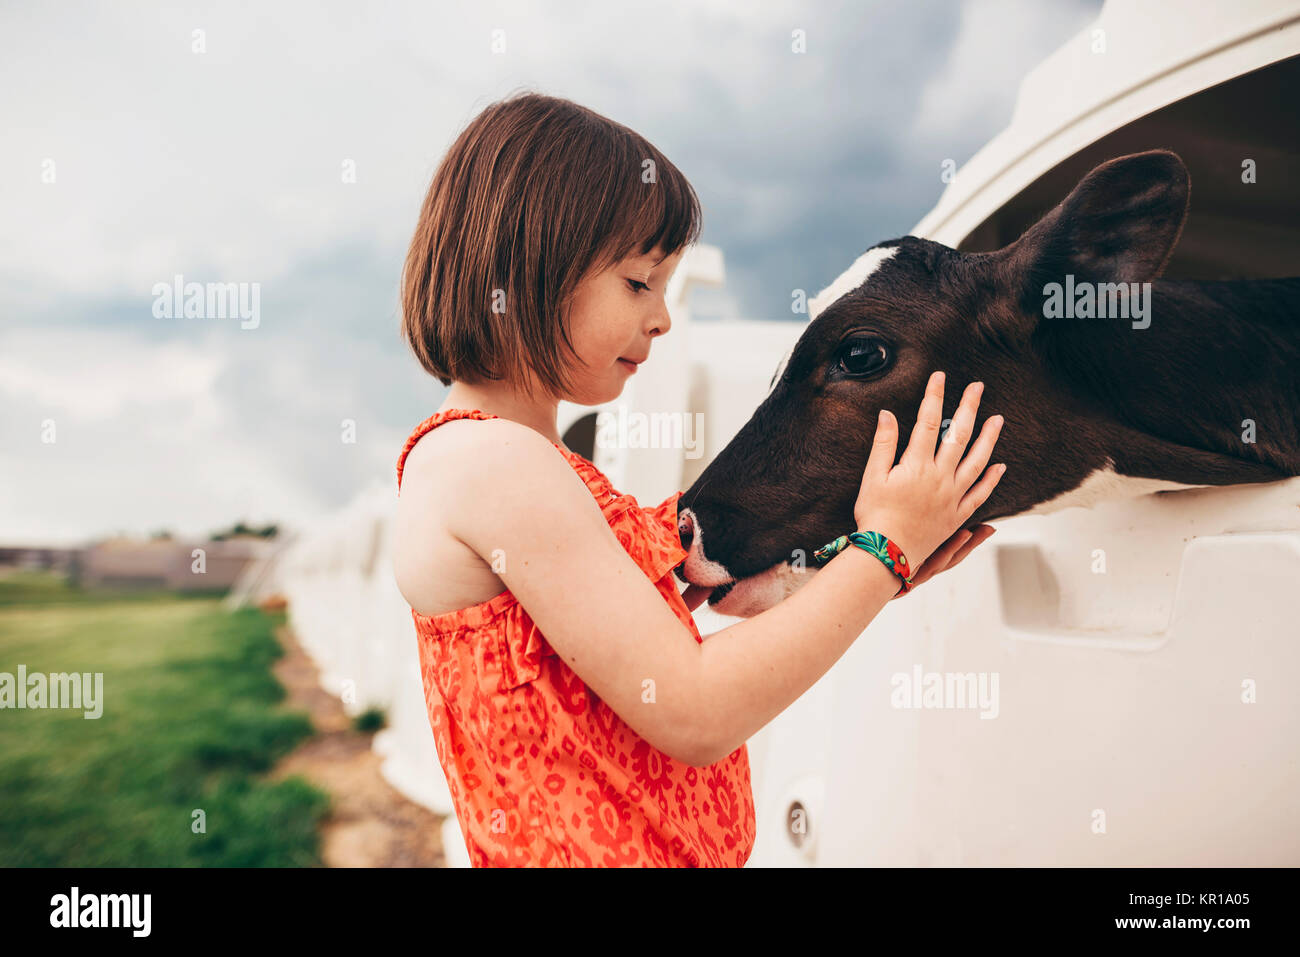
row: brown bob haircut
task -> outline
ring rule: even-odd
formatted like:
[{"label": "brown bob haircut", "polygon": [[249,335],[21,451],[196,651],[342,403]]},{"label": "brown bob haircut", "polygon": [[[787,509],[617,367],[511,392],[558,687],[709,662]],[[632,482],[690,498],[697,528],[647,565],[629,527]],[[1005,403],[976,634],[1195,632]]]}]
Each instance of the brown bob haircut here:
[{"label": "brown bob haircut", "polygon": [[456,380],[473,384],[502,379],[518,390],[534,375],[541,388],[557,400],[568,394],[574,353],[567,322],[569,300],[580,281],[633,255],[644,255],[659,247],[669,256],[698,239],[702,217],[698,199],[688,180],[658,149],[634,131],[569,100],[520,91],[488,106],[460,133],[433,175],[404,265],[401,293],[402,331],[424,368],[446,385]]}]

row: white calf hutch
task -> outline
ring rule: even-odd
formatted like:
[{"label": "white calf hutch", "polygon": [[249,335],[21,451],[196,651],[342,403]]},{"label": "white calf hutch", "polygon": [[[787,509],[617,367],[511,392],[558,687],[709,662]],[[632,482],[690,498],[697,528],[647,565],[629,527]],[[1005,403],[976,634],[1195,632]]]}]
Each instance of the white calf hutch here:
[{"label": "white calf hutch", "polygon": [[[1300,659],[1300,478],[1272,484],[1171,492],[998,522],[998,534],[959,568],[889,606],[827,676],[768,727],[759,802],[758,865],[1296,865],[1300,856],[1294,813],[1300,798],[1300,701],[1295,692]],[[966,251],[1006,245],[1102,159],[1153,147],[1174,149],[1192,174],[1192,215],[1166,276],[1190,278],[1246,278],[1300,274],[1300,144],[1293,113],[1300,54],[1300,5],[1270,2],[1187,8],[1175,3],[1110,2],[1100,18],[1025,77],[1011,125],[966,164],[913,233]],[[993,707],[895,707],[902,692],[942,679],[956,685],[964,675],[964,690],[996,690]],[[1251,193],[1240,177],[1247,158],[1272,171],[1268,189]],[[836,293],[813,300],[813,315],[832,301]],[[807,834],[790,835],[790,820],[803,820]]]},{"label": "white calf hutch", "polygon": [[[998,534],[960,567],[890,605],[827,675],[749,743],[760,831],[750,865],[1297,865],[1300,853],[1293,812],[1300,801],[1300,698],[1300,479],[1264,485],[1168,492],[997,522]],[[1177,151],[1192,172],[1192,211],[1168,277],[1239,278],[1300,274],[1300,128],[1293,122],[1300,52],[1300,4],[1258,1],[1212,7],[1111,0],[1097,21],[1026,75],[1011,124],[963,167],[913,233],[965,250],[997,249],[1065,195],[1079,176],[1105,158],[1159,146]],[[451,865],[468,862],[428,727],[409,610],[394,585],[388,547],[396,476],[387,476],[342,512],[292,542],[245,592],[282,591],[290,601],[291,624],[351,713],[372,705],[386,708],[390,725],[374,740],[389,782],[413,799],[447,816],[443,839]],[[669,294],[673,325],[615,403],[597,410],[562,405],[559,425],[568,445],[595,460],[618,488],[650,506],[690,484],[764,399],[772,371],[803,330],[798,322],[693,322],[686,304],[691,285],[723,283],[722,252],[701,246],[684,259]],[[688,410],[707,426],[692,447],[601,447],[595,440],[596,413],[682,416]],[[704,607],[695,614],[704,635],[733,623]],[[1234,188],[1247,158],[1259,168],[1254,193]],[[838,294],[834,285],[810,303],[813,316]],[[930,700],[925,691],[938,680],[949,693]]]}]

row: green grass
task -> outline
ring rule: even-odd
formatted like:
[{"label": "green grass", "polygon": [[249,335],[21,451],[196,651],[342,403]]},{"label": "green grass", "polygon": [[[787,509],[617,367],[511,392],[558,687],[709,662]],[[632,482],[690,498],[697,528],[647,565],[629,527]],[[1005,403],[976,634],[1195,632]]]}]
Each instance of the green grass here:
[{"label": "green grass", "polygon": [[45,571],[24,569],[11,572],[0,578],[0,608],[16,605],[53,604],[100,602],[106,601],[146,603],[164,599],[170,600],[180,597],[222,597],[227,589],[192,590],[180,595],[175,591],[163,589],[97,587],[83,588],[69,584],[65,577]]},{"label": "green grass", "polygon": [[[320,866],[317,826],[328,810],[328,797],[297,777],[273,784],[262,775],[313,730],[307,715],[280,707],[284,691],[269,669],[281,651],[272,631],[283,618],[251,609],[226,614],[214,598],[161,595],[82,593],[48,576],[28,573],[0,579],[0,672],[82,672],[103,672],[101,718],[88,719],[74,709],[0,709],[0,866]],[[195,832],[196,811],[202,811],[206,831]]]}]

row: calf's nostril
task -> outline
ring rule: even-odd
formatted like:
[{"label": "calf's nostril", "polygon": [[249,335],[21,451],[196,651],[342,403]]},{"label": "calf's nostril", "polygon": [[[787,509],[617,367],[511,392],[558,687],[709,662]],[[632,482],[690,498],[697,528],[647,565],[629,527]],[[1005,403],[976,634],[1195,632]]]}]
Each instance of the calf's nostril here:
[{"label": "calf's nostril", "polygon": [[690,550],[694,535],[694,525],[689,514],[684,514],[679,516],[678,527],[679,538],[684,549]]}]

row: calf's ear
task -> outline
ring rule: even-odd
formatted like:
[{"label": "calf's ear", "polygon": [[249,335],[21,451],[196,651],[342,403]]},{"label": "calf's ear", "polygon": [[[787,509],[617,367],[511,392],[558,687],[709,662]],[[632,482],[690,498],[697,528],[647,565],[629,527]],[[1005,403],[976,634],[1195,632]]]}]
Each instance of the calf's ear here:
[{"label": "calf's ear", "polygon": [[1046,283],[1064,283],[1066,274],[1073,274],[1075,282],[1146,282],[1158,278],[1166,267],[1182,231],[1189,207],[1190,177],[1180,157],[1168,150],[1154,150],[1111,159],[1093,169],[1060,204],[1043,216],[1014,243],[1003,250],[1013,276],[1022,283],[1023,297],[1032,312],[1040,312]]}]

